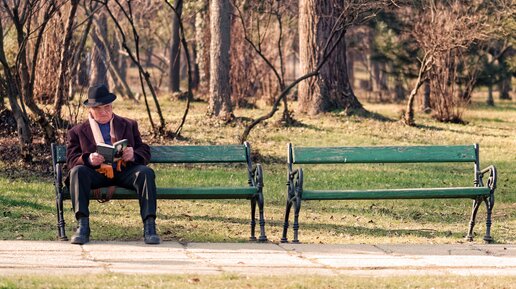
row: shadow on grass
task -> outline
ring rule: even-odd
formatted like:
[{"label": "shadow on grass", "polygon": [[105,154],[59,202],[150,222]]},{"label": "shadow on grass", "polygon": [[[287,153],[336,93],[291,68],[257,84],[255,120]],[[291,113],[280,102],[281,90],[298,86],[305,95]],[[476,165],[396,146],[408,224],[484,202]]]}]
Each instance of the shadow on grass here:
[{"label": "shadow on grass", "polygon": [[[184,217],[179,215],[171,216],[160,215],[157,220],[157,226],[160,235],[163,241],[192,242],[247,242],[250,235],[250,227],[243,232],[246,236],[228,236],[228,230],[222,226],[219,228],[212,226],[198,226],[194,224],[190,227],[177,223],[169,222],[176,220],[183,220]],[[142,241],[143,245],[143,224],[107,224],[95,219],[89,221],[92,232],[92,240],[97,241]],[[221,222],[221,225],[228,224],[246,224],[250,222],[239,218],[209,217],[196,216],[191,220],[199,220],[213,222]],[[73,234],[77,224],[71,220],[67,220],[66,233],[69,239]],[[257,223],[256,236],[259,237],[259,227]],[[111,216],[106,219],[113,218]]]},{"label": "shadow on grass", "polygon": [[[454,233],[448,230],[420,229],[395,229],[373,228],[369,228],[361,226],[355,226],[321,223],[306,223],[300,222],[299,231],[300,235],[300,239],[302,239],[302,233],[304,230],[333,232],[337,234],[344,233],[353,236],[387,237],[392,236],[400,237],[403,236],[412,236],[432,239],[438,237],[451,237],[455,234],[457,238],[465,236],[466,230],[463,232],[456,232]],[[291,220],[288,233],[289,239],[293,235],[292,224]],[[283,222],[276,222],[275,226],[283,226]]]},{"label": "shadow on grass", "polygon": [[[240,225],[248,224],[250,225],[251,220],[250,213],[248,218],[240,218],[222,215],[218,216],[203,216],[183,214],[173,215],[164,215],[164,214],[160,216],[160,219],[165,220],[176,220],[185,218],[191,221],[203,221],[218,222],[236,224],[242,224]],[[257,227],[259,222],[258,216],[256,217]],[[258,215],[258,209],[256,214]]]},{"label": "shadow on grass", "polygon": [[17,207],[15,206],[21,207],[25,207],[30,208],[36,210],[45,210],[49,211],[53,209],[54,208],[49,206],[38,204],[38,203],[22,200],[18,200],[0,195],[0,203],[7,206],[8,207]]},{"label": "shadow on grass", "polygon": [[331,112],[336,116],[355,117],[361,119],[370,119],[375,120],[381,122],[396,122],[400,120],[396,119],[393,119],[385,116],[376,112],[372,112],[364,109],[355,110],[350,109],[346,110],[336,110]]},{"label": "shadow on grass", "polygon": [[[445,131],[454,133],[462,135],[469,135],[487,137],[499,137],[508,138],[512,136],[508,134],[506,134],[486,133],[475,131],[469,131],[459,130],[448,128],[443,128],[430,125],[420,124],[416,124],[415,127],[421,129],[425,129],[433,131]],[[506,130],[511,131],[510,129],[500,128],[487,127],[483,127],[483,128],[501,130]],[[477,125],[474,126],[478,127],[482,127],[483,126]],[[467,127],[467,124],[463,125]]]},{"label": "shadow on grass", "polygon": [[53,184],[53,178],[52,173],[48,172],[41,172],[36,169],[24,168],[7,168],[0,171],[0,178],[11,180],[15,180],[22,181],[25,183],[44,183]]},{"label": "shadow on grass", "polygon": [[[370,205],[363,208],[348,207],[331,210],[325,210],[325,213],[329,213],[334,212],[339,214],[339,210],[343,211],[345,210],[347,214],[351,214],[365,218],[370,218],[373,220],[376,218],[388,218],[399,221],[407,219],[416,222],[439,224],[443,222],[458,223],[468,224],[470,216],[468,213],[446,212],[441,213],[437,212],[433,209],[424,210],[424,209],[418,211],[412,210],[407,211],[402,208],[395,208],[393,209],[382,206]],[[477,222],[485,217],[482,213],[484,208],[481,208],[477,215]],[[419,203],[416,207],[423,207],[425,206]]]}]

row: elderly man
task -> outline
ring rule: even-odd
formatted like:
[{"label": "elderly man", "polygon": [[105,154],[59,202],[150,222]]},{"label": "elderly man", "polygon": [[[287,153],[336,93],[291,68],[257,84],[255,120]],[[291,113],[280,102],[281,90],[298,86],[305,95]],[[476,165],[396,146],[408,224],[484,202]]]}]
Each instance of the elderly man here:
[{"label": "elderly man", "polygon": [[[105,85],[98,85],[90,88],[88,92],[88,98],[83,105],[89,108],[89,115],[88,120],[75,126],[67,132],[67,163],[70,170],[69,179],[70,192],[76,218],[79,225],[71,240],[71,244],[83,244],[89,242],[90,233],[89,220],[89,204],[91,191],[103,187],[109,187],[108,192],[112,194],[117,186],[134,190],[139,197],[140,212],[144,225],[144,240],[146,244],[160,244],[160,239],[156,232],[155,222],[156,214],[156,195],[155,176],[153,170],[146,166],[150,159],[150,147],[142,141],[136,121],[113,114],[111,103],[117,98],[111,93]],[[119,163],[105,165],[103,156],[95,151],[98,143],[112,144],[121,139],[128,139],[128,146],[124,149]]]}]

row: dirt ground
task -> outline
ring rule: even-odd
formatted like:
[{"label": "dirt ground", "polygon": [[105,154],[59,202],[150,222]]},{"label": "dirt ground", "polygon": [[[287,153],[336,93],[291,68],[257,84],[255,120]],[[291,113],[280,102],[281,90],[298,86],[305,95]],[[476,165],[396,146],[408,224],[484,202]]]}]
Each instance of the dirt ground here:
[{"label": "dirt ground", "polygon": [[2,168],[0,171],[1,174],[9,178],[22,178],[30,176],[43,177],[52,177],[50,144],[45,143],[38,129],[33,128],[33,141],[32,152],[33,158],[32,162],[25,162],[20,159],[20,149],[18,142],[16,127],[16,122],[10,110],[5,109],[0,112],[0,165]]}]

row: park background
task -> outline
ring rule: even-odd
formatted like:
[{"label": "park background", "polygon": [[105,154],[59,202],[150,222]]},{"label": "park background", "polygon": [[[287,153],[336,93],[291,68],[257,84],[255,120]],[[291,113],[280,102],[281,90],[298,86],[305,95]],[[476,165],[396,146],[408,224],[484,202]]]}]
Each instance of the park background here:
[{"label": "park background", "polygon": [[[481,168],[494,164],[500,171],[494,209],[492,235],[497,243],[514,243],[516,223],[516,153],[516,106],[513,80],[516,69],[515,44],[515,4],[511,1],[350,1],[289,0],[285,1],[68,1],[3,1],[0,10],[0,154],[0,202],[1,222],[0,239],[56,240],[55,196],[49,143],[64,143],[67,129],[85,119],[88,111],[81,105],[91,84],[106,83],[118,97],[113,106],[117,114],[138,120],[144,141],[154,145],[193,145],[251,143],[254,162],[262,163],[265,174],[265,212],[268,240],[279,243],[286,197],[287,144],[315,146],[457,145],[479,143]],[[463,243],[472,203],[462,200],[367,201],[305,202],[301,214],[300,240],[306,243]],[[305,188],[352,189],[471,186],[474,178],[472,164],[376,164],[372,165],[312,166],[305,168]],[[249,204],[244,201],[160,201],[157,224],[163,239],[185,242],[244,242],[249,238]],[[142,236],[136,201],[113,201],[103,204],[91,203],[93,240],[139,240]],[[247,183],[245,169],[236,166],[154,165],[159,186],[228,186]],[[480,242],[485,227],[485,207],[481,208],[477,220],[475,242]],[[65,215],[68,234],[76,226],[67,200]]]}]

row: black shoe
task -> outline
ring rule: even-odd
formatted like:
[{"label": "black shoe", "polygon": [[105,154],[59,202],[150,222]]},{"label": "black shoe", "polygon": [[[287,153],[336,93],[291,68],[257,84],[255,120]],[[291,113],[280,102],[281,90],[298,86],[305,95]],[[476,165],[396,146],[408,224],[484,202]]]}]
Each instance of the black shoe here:
[{"label": "black shoe", "polygon": [[147,244],[160,244],[161,241],[159,236],[157,235],[156,230],[155,222],[155,218],[149,217],[144,222],[144,242]]},{"label": "black shoe", "polygon": [[81,244],[81,245],[89,242],[90,232],[89,222],[89,218],[87,217],[80,217],[78,221],[79,226],[76,231],[74,235],[72,236],[71,241],[72,244]]}]

